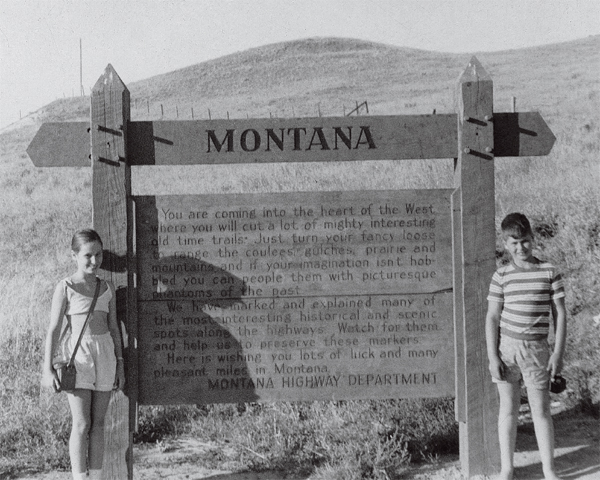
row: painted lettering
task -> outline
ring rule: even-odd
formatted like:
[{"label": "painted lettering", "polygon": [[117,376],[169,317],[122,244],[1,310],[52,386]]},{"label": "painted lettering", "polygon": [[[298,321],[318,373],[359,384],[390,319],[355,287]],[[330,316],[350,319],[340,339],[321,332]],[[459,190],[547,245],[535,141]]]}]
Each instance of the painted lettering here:
[{"label": "painted lettering", "polygon": [[234,151],[255,152],[262,148],[265,152],[291,150],[296,151],[326,150],[339,149],[345,147],[349,150],[363,148],[373,149],[377,148],[369,126],[359,126],[360,130],[353,144],[352,126],[342,127],[338,126],[327,129],[318,126],[313,128],[295,127],[274,129],[266,128],[263,134],[258,130],[252,128],[244,129],[239,135],[235,129],[227,129],[224,134],[215,130],[207,130],[207,153],[234,152]]},{"label": "painted lettering", "polygon": [[[240,139],[240,143],[242,150],[249,152],[253,152],[259,149],[261,144],[261,139],[260,135],[256,130],[252,129],[247,129],[242,132]],[[252,133],[254,138],[253,143],[253,148],[248,147],[248,140],[247,142],[248,133]]]},{"label": "painted lettering", "polygon": [[214,130],[207,130],[208,138],[208,148],[207,153],[211,153],[211,142],[219,153],[226,141],[227,143],[227,152],[232,152],[234,147],[234,141],[233,137],[234,129],[228,129],[225,136],[221,142],[218,139],[216,135]]}]

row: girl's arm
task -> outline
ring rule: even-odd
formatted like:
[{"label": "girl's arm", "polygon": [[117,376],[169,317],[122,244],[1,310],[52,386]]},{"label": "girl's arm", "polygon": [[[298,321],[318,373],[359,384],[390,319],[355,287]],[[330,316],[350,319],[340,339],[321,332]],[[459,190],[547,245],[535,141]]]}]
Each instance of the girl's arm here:
[{"label": "girl's arm", "polygon": [[122,390],[125,384],[125,379],[123,355],[122,340],[116,312],[116,292],[112,283],[107,281],[108,288],[110,288],[112,293],[111,299],[109,303],[108,324],[109,331],[113,340],[116,359],[117,357],[117,368],[115,382],[115,387]]},{"label": "girl's arm", "polygon": [[566,341],[567,328],[566,323],[566,310],[564,297],[552,300],[552,313],[555,320],[555,341],[553,354],[552,354],[548,365],[548,369],[551,373],[552,378],[561,371],[563,362],[563,357]]},{"label": "girl's arm", "polygon": [[66,298],[63,284],[60,282],[56,287],[53,295],[51,309],[48,331],[46,336],[44,362],[42,376],[42,385],[58,391],[60,384],[57,376],[52,364],[53,355],[57,347],[61,331],[62,322],[66,308]]},{"label": "girl's arm", "polygon": [[490,374],[498,380],[504,380],[504,365],[500,358],[498,348],[499,332],[498,334],[499,323],[504,303],[492,301],[488,301],[488,309],[486,317],[486,340]]}]

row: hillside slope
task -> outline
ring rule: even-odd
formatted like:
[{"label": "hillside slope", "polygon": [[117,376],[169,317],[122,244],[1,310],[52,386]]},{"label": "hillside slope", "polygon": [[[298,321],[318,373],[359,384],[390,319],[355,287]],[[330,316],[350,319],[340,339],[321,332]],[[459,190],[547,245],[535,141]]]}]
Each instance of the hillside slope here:
[{"label": "hillside slope", "polygon": [[[209,108],[212,118],[238,117],[293,116],[340,116],[354,108],[357,102],[367,100],[371,114],[431,113],[435,108],[438,113],[453,111],[454,88],[456,80],[470,59],[470,55],[437,53],[397,47],[352,39],[316,38],[268,45],[233,54],[132,83],[123,78],[131,93],[133,120],[166,118],[192,119],[207,118]],[[517,96],[518,108],[550,109],[559,105],[569,110],[576,107],[573,101],[597,101],[600,66],[600,35],[580,40],[553,45],[500,52],[475,54],[494,79],[496,111],[509,110],[511,96]],[[85,120],[89,119],[89,96],[57,100],[3,130],[0,134],[30,125],[38,125],[43,122]]]}]

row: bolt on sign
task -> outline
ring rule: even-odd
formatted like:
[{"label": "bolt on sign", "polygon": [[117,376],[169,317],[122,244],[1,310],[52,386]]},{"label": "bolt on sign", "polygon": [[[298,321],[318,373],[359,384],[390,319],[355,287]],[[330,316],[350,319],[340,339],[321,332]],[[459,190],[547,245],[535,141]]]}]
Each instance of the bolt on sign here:
[{"label": "bolt on sign", "polygon": [[[129,92],[110,64],[92,90],[91,123],[44,123],[26,151],[36,166],[87,166],[92,165],[93,223],[105,242],[104,276],[117,286],[118,314],[127,335],[128,391],[112,397],[105,461],[108,478],[134,478],[130,451],[138,404],[156,404],[406,398],[454,396],[461,437],[461,463],[465,476],[494,474],[499,468],[496,425],[496,393],[487,373],[483,301],[495,264],[494,157],[548,155],[556,139],[538,112],[494,113],[492,80],[474,57],[457,82],[457,113],[437,115],[337,117],[190,121],[131,121]],[[419,190],[249,193],[135,196],[130,189],[132,165],[174,165],[424,159],[455,158],[455,188],[451,190]]]}]

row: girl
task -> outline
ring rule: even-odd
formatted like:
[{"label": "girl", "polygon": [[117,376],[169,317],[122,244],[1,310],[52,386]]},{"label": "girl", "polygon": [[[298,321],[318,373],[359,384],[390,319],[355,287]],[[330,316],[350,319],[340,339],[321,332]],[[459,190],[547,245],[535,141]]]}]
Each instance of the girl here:
[{"label": "girl", "polygon": [[[104,452],[104,421],[113,388],[122,389],[125,381],[121,339],[116,316],[116,299],[113,285],[106,281],[101,281],[97,302],[93,313],[90,317],[75,359],[77,377],[75,390],[66,393],[72,416],[72,427],[69,444],[69,448],[73,479],[78,480],[86,477],[86,470],[89,466],[90,479],[100,479]],[[71,245],[72,257],[76,264],[77,270],[72,276],[59,282],[55,289],[52,302],[50,323],[46,339],[42,384],[58,392],[59,380],[52,364],[52,358],[60,336],[62,321],[65,316],[71,328],[70,349],[76,343],[84,324],[93,299],[97,281],[96,273],[102,263],[103,247],[100,237],[94,230],[86,229],[74,234]]]}]

